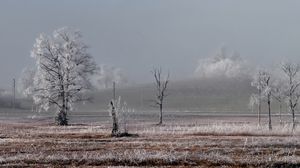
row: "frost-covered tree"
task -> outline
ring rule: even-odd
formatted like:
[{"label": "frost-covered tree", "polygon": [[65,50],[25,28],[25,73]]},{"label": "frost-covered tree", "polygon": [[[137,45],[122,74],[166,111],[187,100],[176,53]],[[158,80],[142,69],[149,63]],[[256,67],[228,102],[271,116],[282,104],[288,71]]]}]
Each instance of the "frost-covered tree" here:
[{"label": "frost-covered tree", "polygon": [[27,96],[31,96],[34,83],[33,80],[35,76],[36,71],[35,69],[26,67],[22,71],[19,79],[18,80],[18,88],[17,88],[19,93],[20,93],[24,96],[29,97]]},{"label": "frost-covered tree", "polygon": [[[33,91],[34,87],[34,80],[33,80],[35,76],[36,72],[36,70],[32,68],[27,67],[23,69],[20,76],[18,80],[18,86],[17,88],[19,93],[24,97],[28,98],[32,98]],[[35,112],[37,111],[37,106],[36,108],[35,104],[32,104],[32,111]]]},{"label": "frost-covered tree", "polygon": [[106,65],[102,65],[101,64],[100,69],[94,76],[95,80],[96,80],[94,86],[95,84],[98,89],[106,88],[105,89],[109,88],[114,85],[113,84],[114,82],[119,85],[126,84],[127,82],[127,78],[124,74],[122,70],[113,66]]},{"label": "frost-covered tree", "polygon": [[249,103],[250,104],[248,104],[252,111],[253,112],[254,112],[255,106],[256,105],[258,105],[258,101],[259,102],[257,94],[253,94],[250,96]]},{"label": "frost-covered tree", "polygon": [[120,132],[119,131],[119,124],[117,112],[117,102],[114,101],[116,100],[112,100],[110,103],[110,112],[112,119],[113,122],[112,131],[111,135],[114,136],[119,136]]},{"label": "frost-covered tree", "polygon": [[263,75],[262,70],[258,70],[258,72],[254,75],[253,80],[251,83],[251,86],[255,87],[257,89],[257,93],[252,95],[252,99],[251,99],[252,101],[255,100],[255,102],[258,106],[257,110],[258,116],[258,125],[260,125],[261,121],[261,106],[263,95],[263,93],[264,85],[262,81],[262,77]]},{"label": "frost-covered tree", "polygon": [[296,107],[297,107],[300,96],[300,90],[299,86],[300,86],[299,74],[300,68],[299,64],[289,63],[283,63],[281,66],[281,68],[285,75],[285,87],[285,94],[287,101],[288,106],[290,111],[292,114],[293,129],[294,131],[296,126],[295,119],[295,115]]},{"label": "frost-covered tree", "polygon": [[269,130],[273,129],[272,128],[271,115],[271,103],[273,92],[273,84],[271,80],[271,75],[268,71],[264,70],[259,70],[255,75],[251,84],[254,87],[258,90],[258,93],[251,96],[250,101],[251,104],[258,104],[258,122],[260,126],[260,122],[261,106],[262,102],[264,99],[267,103],[268,107]]},{"label": "frost-covered tree", "polygon": [[110,107],[109,111],[112,118],[113,123],[112,127],[112,131],[111,135],[114,136],[124,136],[128,135],[128,121],[130,116],[131,110],[132,109],[129,109],[126,102],[122,102],[121,97],[120,97],[116,100],[112,100],[110,103]]},{"label": "frost-covered tree", "polygon": [[88,97],[85,97],[84,92],[88,91],[91,86],[89,77],[94,73],[97,67],[92,57],[87,51],[88,47],[82,40],[81,32],[65,27],[54,31],[53,37],[42,34],[37,38],[33,48],[31,56],[36,60],[36,72],[34,78],[34,88],[32,91],[34,102],[39,105],[40,109],[48,110],[52,106],[57,112],[56,120],[59,125],[68,125],[68,119],[67,115],[68,113],[76,102],[81,101],[88,100]]},{"label": "frost-covered tree", "polygon": [[272,130],[271,113],[271,101],[273,92],[271,91],[273,91],[273,87],[271,81],[271,75],[270,73],[266,71],[262,71],[261,74],[262,75],[261,78],[264,90],[263,88],[263,96],[265,99],[267,103],[268,107],[268,113],[269,125],[268,123],[269,127],[269,130]]},{"label": "frost-covered tree", "polygon": [[156,68],[153,70],[153,74],[155,79],[156,93],[156,97],[155,104],[159,106],[160,113],[159,122],[158,124],[161,125],[163,121],[163,107],[164,101],[167,95],[166,94],[167,89],[169,82],[169,72],[165,79],[164,80],[162,76],[162,72],[161,68]]},{"label": "frost-covered tree", "polygon": [[249,77],[250,72],[249,69],[250,69],[248,63],[244,60],[242,58],[238,52],[227,52],[227,50],[225,47],[221,47],[213,56],[206,58],[204,58],[200,59],[197,67],[195,71],[195,73],[196,77],[203,78],[219,78],[223,77],[228,78],[242,78]]},{"label": "frost-covered tree", "polygon": [[279,79],[278,79],[274,82],[273,87],[273,93],[272,95],[274,98],[279,104],[279,120],[281,124],[282,122],[282,105],[284,101],[284,87],[283,80]]}]

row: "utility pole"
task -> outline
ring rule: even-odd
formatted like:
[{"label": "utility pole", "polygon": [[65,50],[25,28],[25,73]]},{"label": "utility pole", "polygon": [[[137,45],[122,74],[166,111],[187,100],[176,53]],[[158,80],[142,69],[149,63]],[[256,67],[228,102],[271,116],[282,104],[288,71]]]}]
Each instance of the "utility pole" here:
[{"label": "utility pole", "polygon": [[113,100],[115,103],[116,99],[116,87],[115,89],[116,85],[116,84],[117,83],[113,82]]},{"label": "utility pole", "polygon": [[12,93],[13,91],[13,96],[12,107],[15,108],[16,96],[16,85],[15,78],[13,78],[13,88],[11,89],[13,89]]},{"label": "utility pole", "polygon": [[140,106],[142,110],[144,105],[143,101],[144,97],[143,93],[143,89],[141,87],[140,92]]}]

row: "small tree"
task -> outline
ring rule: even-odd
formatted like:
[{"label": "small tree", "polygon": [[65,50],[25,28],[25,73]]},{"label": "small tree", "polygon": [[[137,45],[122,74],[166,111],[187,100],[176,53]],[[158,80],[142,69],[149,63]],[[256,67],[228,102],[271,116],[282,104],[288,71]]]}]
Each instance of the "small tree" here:
[{"label": "small tree", "polygon": [[[20,78],[18,80],[18,92],[23,96],[27,98],[32,98],[33,94],[34,84],[34,80],[33,80],[35,76],[36,72],[36,70],[35,69],[26,67],[27,68],[24,68],[20,75]],[[33,102],[32,107],[32,112],[36,112],[37,110],[35,105]]]},{"label": "small tree", "polygon": [[274,81],[273,92],[272,96],[274,97],[274,98],[279,104],[279,120],[281,125],[282,123],[282,104],[284,100],[284,94],[283,81],[278,79],[275,83]]},{"label": "small tree", "polygon": [[119,134],[119,125],[117,113],[116,108],[117,110],[116,105],[116,104],[114,100],[113,99],[110,103],[111,109],[110,108],[113,124],[113,126],[111,135],[114,136],[118,136]]},{"label": "small tree", "polygon": [[266,71],[262,71],[260,72],[261,78],[259,79],[263,80],[261,82],[263,86],[263,97],[266,99],[268,107],[268,112],[269,126],[269,130],[272,130],[271,113],[271,106],[272,90],[271,81],[271,77],[270,73],[269,73]]},{"label": "small tree", "polygon": [[268,107],[268,112],[269,126],[269,130],[272,130],[271,113],[271,102],[273,91],[273,87],[271,81],[271,74],[265,70],[259,70],[255,76],[251,84],[253,86],[257,88],[258,92],[258,94],[255,94],[251,96],[250,100],[250,104],[255,105],[253,104],[258,104],[258,122],[260,126],[260,120],[261,106],[262,100],[266,100]]},{"label": "small tree", "polygon": [[133,111],[132,110],[128,108],[128,106],[126,102],[123,102],[123,103],[120,110],[119,111],[120,119],[120,123],[122,130],[120,131],[122,131],[124,135],[128,135],[128,125],[129,119],[131,116],[131,114],[129,114]]},{"label": "small tree", "polygon": [[111,135],[116,137],[121,136],[128,136],[128,121],[130,110],[127,106],[127,103],[121,101],[121,97],[120,96],[118,100],[112,100],[110,103],[110,113],[112,118],[113,124],[112,131]]},{"label": "small tree", "polygon": [[36,72],[34,78],[34,87],[32,91],[34,102],[39,105],[40,109],[48,110],[51,106],[57,111],[56,120],[59,125],[68,125],[68,119],[67,115],[68,113],[76,102],[88,100],[89,98],[84,96],[84,92],[88,91],[91,87],[89,77],[96,71],[97,67],[91,56],[87,51],[87,46],[82,41],[80,32],[69,28],[62,28],[55,31],[54,30],[53,37],[41,34],[37,39],[32,51],[32,56],[36,61]]},{"label": "small tree", "polygon": [[35,69],[29,68],[27,67],[23,69],[18,80],[18,92],[24,96],[26,97],[30,97],[31,96],[34,83],[33,79],[34,79],[36,71]]},{"label": "small tree", "polygon": [[165,81],[162,76],[162,72],[161,68],[154,68],[153,73],[155,79],[156,93],[156,98],[155,102],[159,107],[160,112],[159,123],[157,124],[161,125],[163,121],[163,106],[166,95],[167,97],[166,93],[167,87],[169,83],[169,72],[166,78],[165,77]]},{"label": "small tree", "polygon": [[258,125],[260,125],[261,121],[261,104],[263,96],[263,92],[264,86],[263,81],[262,83],[263,71],[261,70],[259,70],[255,75],[253,78],[253,81],[251,82],[251,86],[255,87],[257,90],[257,94],[253,94],[252,97],[256,99],[256,103],[258,106],[257,110],[258,116]]},{"label": "small tree", "polygon": [[293,131],[294,131],[296,126],[295,119],[295,113],[297,105],[298,105],[298,101],[300,97],[300,92],[299,90],[300,82],[298,78],[300,68],[299,64],[287,63],[283,63],[281,66],[282,69],[285,75],[286,79],[285,98],[286,96],[288,106],[290,111],[292,114]]},{"label": "small tree", "polygon": [[253,94],[250,96],[249,103],[249,107],[250,107],[252,112],[254,112],[254,106],[259,104],[257,103],[259,102],[257,94]]}]

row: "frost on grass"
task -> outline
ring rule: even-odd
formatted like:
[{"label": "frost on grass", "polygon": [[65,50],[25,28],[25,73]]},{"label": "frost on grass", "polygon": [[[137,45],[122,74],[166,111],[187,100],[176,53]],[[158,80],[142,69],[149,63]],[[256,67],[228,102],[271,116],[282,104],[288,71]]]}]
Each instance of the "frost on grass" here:
[{"label": "frost on grass", "polygon": [[282,166],[297,166],[300,162],[300,149],[299,132],[295,131],[293,135],[287,135],[287,130],[291,130],[292,125],[286,125],[286,127],[275,126],[274,129],[282,128],[281,132],[269,132],[267,127],[259,127],[249,124],[236,124],[218,123],[205,125],[181,123],[171,124],[170,123],[163,126],[158,126],[154,124],[143,123],[135,127],[134,124],[129,125],[132,130],[140,133],[140,137],[130,137],[114,138],[109,136],[111,130],[110,125],[72,126],[68,127],[50,126],[32,126],[28,127],[10,126],[3,126],[2,133],[5,138],[1,139],[0,148],[0,163],[5,166],[14,165],[22,166],[27,165],[43,165],[48,166],[58,165],[63,166],[67,165],[78,166],[173,166],[195,166],[199,165],[216,167],[220,166],[235,167],[266,167],[271,165]]},{"label": "frost on grass", "polygon": [[300,130],[296,130],[293,132],[291,124],[277,125],[276,124],[271,132],[266,125],[257,126],[256,124],[247,123],[243,124],[225,123],[221,123],[205,124],[207,125],[201,124],[196,124],[192,125],[183,123],[181,124],[171,124],[160,127],[145,127],[141,130],[140,131],[139,129],[140,133],[149,134],[201,134],[206,135],[204,134],[219,135],[263,135],[267,136],[272,135],[280,135],[284,136],[295,135],[300,135]]}]

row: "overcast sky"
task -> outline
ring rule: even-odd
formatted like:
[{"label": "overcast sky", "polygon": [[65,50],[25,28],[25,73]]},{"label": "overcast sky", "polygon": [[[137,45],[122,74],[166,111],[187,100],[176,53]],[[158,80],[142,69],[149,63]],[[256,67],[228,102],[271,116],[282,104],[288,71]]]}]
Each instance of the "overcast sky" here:
[{"label": "overcast sky", "polygon": [[136,83],[142,83],[149,82],[152,78],[150,71],[153,66],[160,66],[169,71],[174,79],[180,79],[193,76],[198,59],[212,55],[221,45],[226,45],[232,50],[238,51],[241,56],[253,64],[264,64],[268,65],[278,62],[283,59],[300,60],[300,0],[263,0],[251,0],[247,1],[235,0],[180,0],[71,0],[0,0],[0,79],[0,88],[10,88],[11,80],[18,77],[23,68],[33,65],[33,61],[30,57],[30,52],[37,36],[43,32],[49,34],[58,28],[65,26],[73,27],[81,30],[85,42],[91,47],[90,52],[98,63],[111,65],[122,68],[130,79]]}]

